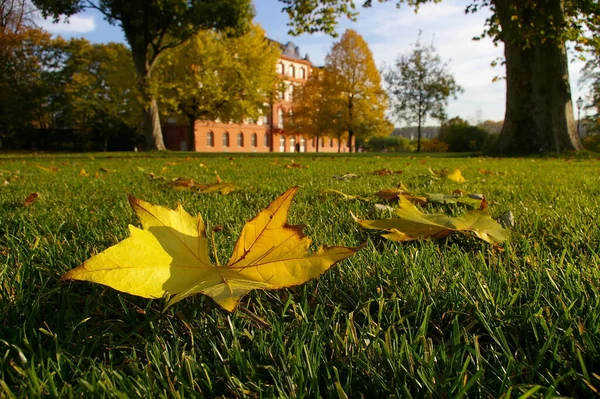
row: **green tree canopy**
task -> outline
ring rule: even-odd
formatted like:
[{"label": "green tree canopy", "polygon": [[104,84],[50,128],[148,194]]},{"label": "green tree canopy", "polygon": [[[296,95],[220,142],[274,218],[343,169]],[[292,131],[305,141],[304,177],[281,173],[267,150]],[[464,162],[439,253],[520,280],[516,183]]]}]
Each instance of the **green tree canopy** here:
[{"label": "green tree canopy", "polygon": [[130,48],[144,107],[144,130],[149,148],[165,149],[162,134],[158,106],[151,85],[152,71],[161,54],[166,50],[178,46],[201,29],[233,29],[237,32],[244,32],[254,13],[250,0],[193,0],[189,1],[167,0],[33,0],[34,4],[40,8],[44,16],[51,16],[57,19],[62,15],[71,16],[87,8],[93,8],[104,14],[108,22],[118,25],[122,28]]},{"label": "green tree canopy", "polygon": [[[507,92],[506,113],[501,134],[494,151],[501,153],[577,150],[582,148],[576,133],[573,115],[573,107],[568,76],[568,62],[565,43],[573,40],[578,48],[598,42],[600,3],[596,0],[547,0],[542,3],[537,0],[473,0],[466,8],[466,12],[474,12],[483,7],[489,8],[493,14],[488,19],[483,33],[504,44]],[[356,17],[355,0],[280,0],[291,19],[293,33],[323,31],[332,34],[339,16]],[[397,5],[406,4],[417,7],[422,4],[440,0],[397,0]],[[362,6],[372,6],[372,0],[365,0]]]},{"label": "green tree canopy", "polygon": [[421,151],[421,127],[429,116],[443,121],[446,117],[445,109],[447,105],[449,96],[455,97],[462,90],[439,56],[433,44],[426,46],[422,45],[419,39],[412,50],[398,56],[394,67],[388,68],[384,75],[388,90],[390,94],[393,114],[399,119],[411,124],[417,124],[417,152]]},{"label": "green tree canopy", "polygon": [[266,39],[264,29],[255,25],[244,35],[237,37],[229,35],[228,32],[219,32],[212,30],[204,30],[197,33],[181,46],[167,51],[159,63],[154,82],[165,113],[183,115],[190,124],[189,143],[194,148],[194,124],[196,120],[239,120],[244,117],[256,120],[264,113],[264,105],[269,102],[270,93],[277,80],[274,66],[280,54],[280,48],[274,43]]}]

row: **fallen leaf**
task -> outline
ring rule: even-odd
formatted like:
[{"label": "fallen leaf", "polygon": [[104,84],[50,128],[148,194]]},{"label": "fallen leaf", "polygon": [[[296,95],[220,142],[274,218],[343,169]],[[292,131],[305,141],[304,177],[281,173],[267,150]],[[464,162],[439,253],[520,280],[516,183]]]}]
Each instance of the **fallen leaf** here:
[{"label": "fallen leaf", "polygon": [[488,207],[488,202],[485,197],[483,198],[482,198],[479,209],[481,211],[486,210]]},{"label": "fallen leaf", "polygon": [[36,165],[37,168],[48,173],[55,173],[60,170],[59,169],[59,168],[55,166],[51,166],[47,167],[40,165]]},{"label": "fallen leaf", "polygon": [[286,165],[285,164],[285,168],[291,169],[292,168],[308,168],[308,166],[306,165],[302,165],[297,163],[293,160],[291,160],[291,163]]},{"label": "fallen leaf", "polygon": [[514,228],[514,225],[515,226],[513,213],[509,210],[504,213],[498,218],[498,222],[505,228]]},{"label": "fallen leaf", "polygon": [[344,180],[344,181],[352,179],[358,178],[358,175],[350,173],[351,174],[338,175],[334,175],[333,178],[337,180]]},{"label": "fallen leaf", "polygon": [[395,212],[398,218],[374,220],[365,220],[355,219],[363,228],[387,231],[382,236],[393,241],[407,241],[423,239],[445,237],[452,233],[457,232],[476,237],[495,245],[501,245],[506,239],[506,231],[485,211],[472,211],[455,218],[440,214],[424,214],[418,208],[405,198],[401,198],[399,207]]},{"label": "fallen leaf", "polygon": [[81,177],[82,176],[85,177],[89,175],[85,170],[85,169],[82,168],[79,173]]},{"label": "fallen leaf", "polygon": [[152,172],[148,174],[149,177],[154,180],[167,180],[166,178],[162,176],[156,175]]},{"label": "fallen leaf", "polygon": [[145,173],[146,171],[146,169],[142,167],[138,166],[136,166],[136,169],[140,172]]},{"label": "fallen leaf", "polygon": [[222,195],[226,195],[236,190],[238,188],[234,184],[230,183],[214,183],[210,184],[200,184],[199,186],[201,194],[209,193],[219,191]]},{"label": "fallen leaf", "polygon": [[398,200],[402,196],[414,203],[421,205],[426,205],[427,201],[426,197],[413,195],[407,192],[403,186],[398,188],[384,189],[379,190],[375,195],[384,200],[389,201],[393,201]]},{"label": "fallen leaf", "polygon": [[198,165],[202,168],[207,168],[207,165],[203,162],[202,162]]},{"label": "fallen leaf", "polygon": [[173,189],[177,191],[194,191],[200,194],[215,192],[219,191],[221,194],[226,195],[234,191],[237,187],[230,183],[224,183],[217,175],[217,182],[215,183],[204,184],[198,183],[194,180],[189,178],[178,178],[171,182],[165,184],[165,186]]},{"label": "fallen leaf", "polygon": [[326,189],[321,191],[326,194],[332,194],[340,196],[345,199],[348,200],[354,200],[369,201],[369,198],[364,197],[356,195],[352,195],[344,193],[340,191],[331,189]]},{"label": "fallen leaf", "polygon": [[100,172],[107,173],[113,173],[117,171],[116,169],[111,169],[103,167],[99,169]]},{"label": "fallen leaf", "polygon": [[378,170],[377,170],[371,173],[374,175],[383,176],[395,174],[401,174],[403,173],[401,170],[393,171],[386,168]]},{"label": "fallen leaf", "polygon": [[31,193],[30,193],[23,202],[23,206],[25,207],[29,206],[38,199],[39,195],[39,193],[35,192]]},{"label": "fallen leaf", "polygon": [[460,170],[461,169],[455,169],[453,172],[449,173],[446,177],[450,180],[457,183],[461,183],[466,182],[466,180],[463,176]]},{"label": "fallen leaf", "polygon": [[103,284],[123,292],[151,299],[168,297],[167,307],[193,294],[203,294],[209,296],[219,305],[230,312],[234,311],[242,297],[254,289],[273,290],[299,285],[318,277],[337,262],[349,257],[362,247],[338,247],[322,248],[311,254],[307,253],[311,240],[302,233],[302,226],[288,226],[286,221],[291,202],[298,188],[294,187],[286,191],[245,225],[236,243],[231,257],[225,266],[213,265],[209,259],[208,244],[204,223],[200,215],[192,218],[180,205],[174,211],[129,196],[129,201],[141,222],[143,230],[130,225],[131,236],[88,260],[61,277],[61,281],[70,280],[81,280]]},{"label": "fallen leaf", "polygon": [[436,193],[430,193],[426,194],[426,198],[427,202],[431,203],[446,204],[458,204],[470,206],[476,208],[480,206],[483,196],[477,199],[472,197],[468,195],[451,195]]}]

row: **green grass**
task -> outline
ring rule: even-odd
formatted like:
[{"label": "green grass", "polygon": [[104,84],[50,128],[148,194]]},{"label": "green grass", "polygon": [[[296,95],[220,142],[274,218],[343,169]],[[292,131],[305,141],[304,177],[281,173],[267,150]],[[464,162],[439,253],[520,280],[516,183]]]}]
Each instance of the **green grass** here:
[{"label": "green grass", "polygon": [[[151,154],[39,155],[0,156],[0,397],[318,397],[593,397],[600,388],[600,161],[592,156],[578,159],[380,156],[294,155],[293,160],[309,168],[286,169],[290,156]],[[284,190],[295,185],[302,186],[290,211],[290,223],[304,224],[315,245],[357,245],[367,242],[364,250],[330,270],[322,278],[299,287],[277,291],[251,293],[241,301],[242,310],[230,315],[199,294],[163,311],[163,303],[130,296],[99,285],[79,282],[58,284],[59,276],[128,235],[127,224],[139,225],[126,200],[127,193],[172,208],[179,202],[191,213],[201,213],[209,228],[223,226],[216,238],[220,259],[227,259],[243,224]],[[366,217],[375,202],[350,202],[320,193],[326,187],[364,196],[402,182],[415,193],[449,193],[458,188],[487,196],[494,216],[511,209],[517,222],[502,252],[473,239],[455,235],[447,239],[400,244],[382,240],[376,232],[363,231],[350,216]],[[191,177],[200,182],[213,182],[216,174],[240,188],[228,196],[171,191],[147,176],[151,172],[168,178]],[[461,184],[427,178],[428,168],[460,168],[468,182]],[[461,214],[464,206],[430,206],[426,209]],[[375,176],[370,172],[383,168],[404,171],[401,175]],[[358,173],[358,180],[334,181],[332,175]],[[31,191],[41,195],[30,207],[21,205]],[[53,174],[36,166],[60,168]],[[478,168],[499,173],[479,174]]]}]

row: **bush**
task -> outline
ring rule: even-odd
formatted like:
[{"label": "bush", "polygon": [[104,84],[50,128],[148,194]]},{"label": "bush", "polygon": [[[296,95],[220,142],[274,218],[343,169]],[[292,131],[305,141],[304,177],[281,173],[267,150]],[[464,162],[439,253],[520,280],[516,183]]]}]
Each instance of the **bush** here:
[{"label": "bush", "polygon": [[380,151],[399,152],[410,152],[415,150],[416,146],[412,144],[410,140],[406,138],[402,137],[394,136],[390,136],[386,137],[371,137],[365,144],[365,148],[369,151],[382,152]]},{"label": "bush", "polygon": [[440,131],[439,140],[446,142],[449,147],[449,151],[454,152],[483,151],[489,138],[488,133],[483,129],[477,126],[471,126],[465,121],[459,118],[454,118],[441,126]]},{"label": "bush", "polygon": [[422,139],[421,142],[421,147],[422,151],[427,152],[447,152],[449,148],[448,144],[444,142],[437,139]]},{"label": "bush", "polygon": [[582,141],[583,146],[588,150],[596,152],[600,152],[600,134],[592,134],[594,135],[589,135],[583,138]]}]

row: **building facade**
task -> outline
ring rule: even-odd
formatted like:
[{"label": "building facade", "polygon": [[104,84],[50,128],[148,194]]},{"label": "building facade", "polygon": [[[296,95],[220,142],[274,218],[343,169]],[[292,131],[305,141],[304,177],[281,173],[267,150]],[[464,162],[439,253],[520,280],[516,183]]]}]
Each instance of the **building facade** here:
[{"label": "building facade", "polygon": [[289,41],[286,45],[282,45],[282,53],[275,67],[278,76],[282,83],[281,90],[272,105],[267,106],[265,114],[257,120],[246,119],[241,123],[231,123],[219,121],[195,121],[195,148],[191,149],[188,140],[188,127],[170,123],[163,125],[163,131],[166,147],[171,150],[176,150],[204,152],[276,152],[280,153],[309,152],[323,152],[347,152],[349,148],[345,139],[339,144],[337,139],[321,138],[319,143],[314,139],[308,139],[300,133],[287,132],[284,128],[285,119],[292,114],[294,90],[306,82],[312,71],[312,65],[308,56],[301,57],[298,47]]}]

